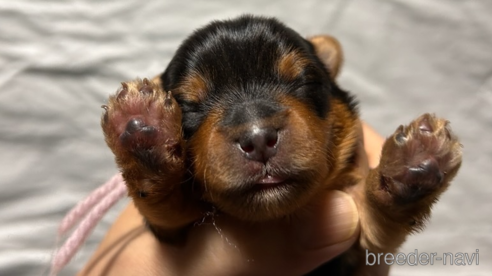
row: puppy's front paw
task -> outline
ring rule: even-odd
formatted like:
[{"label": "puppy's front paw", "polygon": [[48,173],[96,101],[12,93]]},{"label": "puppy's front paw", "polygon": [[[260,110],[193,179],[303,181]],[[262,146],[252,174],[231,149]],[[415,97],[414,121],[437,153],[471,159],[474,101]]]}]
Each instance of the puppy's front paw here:
[{"label": "puppy's front paw", "polygon": [[106,111],[103,116],[101,122],[108,146],[112,149],[118,164],[129,187],[141,196],[147,194],[151,191],[157,191],[153,186],[161,180],[169,180],[173,175],[179,178],[184,168],[184,146],[181,132],[181,110],[169,91],[164,93],[158,85],[146,79],[123,83],[117,93],[109,98],[108,105],[102,106]]},{"label": "puppy's front paw", "polygon": [[459,169],[461,162],[461,146],[458,140],[449,127],[449,122],[429,114],[424,114],[406,126],[400,126],[392,136],[384,144],[379,170],[380,174],[380,184],[375,192],[380,201],[386,205],[396,204],[400,206],[411,204],[416,207],[420,203],[429,207],[446,188]]}]

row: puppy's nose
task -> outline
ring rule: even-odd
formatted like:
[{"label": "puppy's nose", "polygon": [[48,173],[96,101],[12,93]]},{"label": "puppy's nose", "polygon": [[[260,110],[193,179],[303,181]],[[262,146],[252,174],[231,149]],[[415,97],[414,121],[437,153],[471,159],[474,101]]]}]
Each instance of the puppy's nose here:
[{"label": "puppy's nose", "polygon": [[275,155],[277,150],[276,146],[278,142],[278,134],[276,129],[268,127],[261,128],[256,126],[253,126],[245,132],[242,136],[239,141],[239,145],[241,149],[245,154],[247,158],[256,161],[265,163],[269,159]]}]

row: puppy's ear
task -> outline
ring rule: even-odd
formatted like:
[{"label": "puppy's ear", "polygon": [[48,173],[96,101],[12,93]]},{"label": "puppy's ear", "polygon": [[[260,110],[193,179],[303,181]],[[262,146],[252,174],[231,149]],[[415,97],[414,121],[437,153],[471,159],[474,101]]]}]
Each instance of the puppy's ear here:
[{"label": "puppy's ear", "polygon": [[317,55],[321,60],[327,68],[330,74],[330,77],[334,80],[338,74],[340,68],[343,62],[343,54],[341,46],[339,42],[334,38],[330,36],[326,35],[321,35],[317,36],[311,37],[307,39],[313,44]]}]

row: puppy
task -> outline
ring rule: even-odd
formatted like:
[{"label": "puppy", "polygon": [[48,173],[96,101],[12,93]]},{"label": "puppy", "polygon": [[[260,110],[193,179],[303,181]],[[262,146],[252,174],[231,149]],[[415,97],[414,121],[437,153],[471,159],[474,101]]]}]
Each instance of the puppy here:
[{"label": "puppy", "polygon": [[328,271],[337,275],[370,275],[372,267],[363,265],[365,249],[375,253],[395,252],[409,234],[422,228],[432,205],[457,173],[461,163],[461,146],[445,120],[426,113],[406,126],[400,126],[384,144],[379,167],[369,170],[363,148],[362,130],[355,99],[335,82],[342,60],[341,48],[336,40],[328,36],[317,36],[307,40],[274,19],[249,16],[243,16],[233,20],[214,22],[192,34],[180,47],[163,74],[151,80],[146,79],[124,82],[116,95],[110,97],[101,121],[107,143],[113,152],[135,204],[157,238],[164,242],[185,242],[187,228],[213,210],[248,221],[262,221],[286,217],[303,207],[325,189],[339,189],[351,194],[358,205],[361,231],[359,240],[349,252],[314,272]]}]

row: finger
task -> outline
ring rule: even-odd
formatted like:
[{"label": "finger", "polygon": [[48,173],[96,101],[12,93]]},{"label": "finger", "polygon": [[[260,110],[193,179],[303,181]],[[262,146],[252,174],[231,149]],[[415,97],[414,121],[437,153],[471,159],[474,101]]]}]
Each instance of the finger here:
[{"label": "finger", "polygon": [[359,218],[356,205],[351,196],[341,191],[331,191],[317,204],[313,205],[301,220],[303,221],[294,228],[294,235],[298,235],[298,243],[300,254],[303,254],[302,260],[306,262],[306,267],[313,269],[339,255],[350,248],[357,239],[359,231]]},{"label": "finger", "polygon": [[364,144],[365,149],[368,159],[370,168],[374,168],[378,166],[381,153],[382,146],[385,139],[380,135],[372,128],[363,122],[362,126],[363,130]]}]

